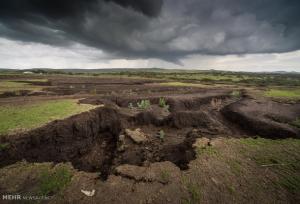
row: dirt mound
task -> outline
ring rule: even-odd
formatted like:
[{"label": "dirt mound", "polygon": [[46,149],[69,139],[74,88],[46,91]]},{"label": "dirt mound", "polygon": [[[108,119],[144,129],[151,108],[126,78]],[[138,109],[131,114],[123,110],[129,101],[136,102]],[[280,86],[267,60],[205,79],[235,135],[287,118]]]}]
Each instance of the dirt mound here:
[{"label": "dirt mound", "polygon": [[245,130],[253,134],[273,138],[300,137],[300,130],[289,125],[289,123],[295,120],[300,116],[300,104],[293,104],[295,105],[287,104],[277,103],[269,101],[258,101],[251,99],[246,98],[235,103],[233,103],[223,108],[221,111],[224,116],[231,121],[241,126]]}]

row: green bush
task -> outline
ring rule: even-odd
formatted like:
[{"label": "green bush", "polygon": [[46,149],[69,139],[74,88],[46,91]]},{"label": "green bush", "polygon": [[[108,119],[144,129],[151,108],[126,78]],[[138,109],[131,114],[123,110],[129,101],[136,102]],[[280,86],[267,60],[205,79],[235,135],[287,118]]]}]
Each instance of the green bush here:
[{"label": "green bush", "polygon": [[128,108],[133,109],[134,107],[132,103],[129,103]]},{"label": "green bush", "polygon": [[166,100],[164,98],[160,98],[159,101],[159,106],[168,110],[169,109],[169,105],[167,105]]},{"label": "green bush", "polygon": [[137,107],[144,110],[149,108],[151,104],[149,100],[142,100],[139,102],[137,102]]},{"label": "green bush", "polygon": [[164,140],[165,136],[165,132],[162,130],[160,130],[159,134],[159,138],[162,140]]},{"label": "green bush", "polygon": [[230,95],[235,98],[240,98],[241,96],[241,92],[237,90],[233,91]]}]

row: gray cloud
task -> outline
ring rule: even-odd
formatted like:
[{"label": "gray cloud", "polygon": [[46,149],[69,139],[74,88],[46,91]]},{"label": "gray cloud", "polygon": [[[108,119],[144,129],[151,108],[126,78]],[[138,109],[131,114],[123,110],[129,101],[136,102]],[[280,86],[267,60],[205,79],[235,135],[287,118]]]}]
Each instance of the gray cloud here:
[{"label": "gray cloud", "polygon": [[296,0],[287,1],[283,0],[197,0],[141,0],[137,1],[131,0],[88,0],[84,1],[76,0],[25,0],[21,1],[15,0],[2,0],[0,4],[0,36],[27,42],[36,42],[58,46],[68,46],[79,43],[106,51],[112,56],[132,58],[158,58],[175,62],[191,54],[217,55],[286,52],[300,49],[300,3]]}]

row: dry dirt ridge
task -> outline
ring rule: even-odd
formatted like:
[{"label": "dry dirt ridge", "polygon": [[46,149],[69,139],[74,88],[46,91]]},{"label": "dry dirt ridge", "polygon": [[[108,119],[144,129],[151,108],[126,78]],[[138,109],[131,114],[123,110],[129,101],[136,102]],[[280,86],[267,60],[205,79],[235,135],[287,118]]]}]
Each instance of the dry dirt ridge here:
[{"label": "dry dirt ridge", "polygon": [[71,162],[76,169],[91,172],[100,172],[100,178],[106,180],[110,174],[121,174],[117,167],[123,164],[128,164],[147,167],[156,162],[170,161],[182,170],[186,170],[190,161],[196,159],[193,144],[197,138],[204,137],[208,138],[225,137],[245,137],[259,135],[265,137],[274,138],[299,137],[300,130],[288,124],[300,116],[300,104],[283,104],[270,101],[258,101],[245,96],[239,99],[233,99],[227,91],[205,94],[185,94],[164,97],[170,106],[169,111],[156,105],[161,96],[149,97],[152,105],[148,110],[140,110],[136,108],[128,108],[128,104],[141,100],[137,97],[128,98],[120,97],[94,98],[85,99],[80,102],[94,104],[105,103],[105,106],[62,120],[52,122],[43,127],[25,133],[2,138],[2,142],[9,143],[8,148],[0,152],[0,163],[2,167],[24,159],[30,162]]}]

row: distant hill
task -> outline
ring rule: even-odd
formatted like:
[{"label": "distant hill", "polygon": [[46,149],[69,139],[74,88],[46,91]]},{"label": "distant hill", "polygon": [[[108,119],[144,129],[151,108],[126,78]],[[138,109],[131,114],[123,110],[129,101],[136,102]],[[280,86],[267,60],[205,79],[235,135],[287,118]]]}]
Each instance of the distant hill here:
[{"label": "distant hill", "polygon": [[124,72],[139,73],[145,72],[160,73],[191,73],[189,72],[198,73],[208,72],[211,73],[215,72],[222,73],[247,73],[268,74],[300,74],[300,72],[294,72],[296,71],[290,72],[283,71],[265,72],[249,72],[235,71],[237,72],[231,71],[226,71],[210,69],[205,70],[193,69],[177,69],[155,68],[110,68],[104,69],[106,68],[96,69],[88,69],[72,68],[60,69],[42,68],[22,69],[18,69],[0,68],[0,73],[6,72],[15,73],[31,72],[36,73],[54,73],[52,74],[59,73],[78,74],[82,73],[91,74],[112,73],[120,73]]}]

